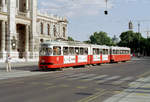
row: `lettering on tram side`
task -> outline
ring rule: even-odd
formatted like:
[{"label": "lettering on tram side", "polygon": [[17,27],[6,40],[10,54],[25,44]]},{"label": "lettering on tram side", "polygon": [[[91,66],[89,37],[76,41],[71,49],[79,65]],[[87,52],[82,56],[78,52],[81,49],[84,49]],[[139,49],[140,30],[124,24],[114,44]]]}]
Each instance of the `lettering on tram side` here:
[{"label": "lettering on tram side", "polygon": [[104,61],[108,60],[108,55],[102,55],[102,60]]},{"label": "lettering on tram side", "polygon": [[64,64],[73,63],[77,62],[76,61],[75,59],[77,58],[74,56],[64,56]]},{"label": "lettering on tram side", "polygon": [[88,55],[79,55],[78,58],[78,62],[87,62],[88,61],[87,56]]},{"label": "lettering on tram side", "polygon": [[93,55],[93,61],[100,61],[100,55]]}]

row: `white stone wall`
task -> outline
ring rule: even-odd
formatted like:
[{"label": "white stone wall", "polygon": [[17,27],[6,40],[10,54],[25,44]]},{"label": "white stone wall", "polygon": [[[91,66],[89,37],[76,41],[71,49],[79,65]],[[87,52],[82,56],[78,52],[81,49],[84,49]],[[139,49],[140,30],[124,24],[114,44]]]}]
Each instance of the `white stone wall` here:
[{"label": "white stone wall", "polygon": [[[5,51],[8,52],[9,52],[13,55],[18,56],[19,52],[18,54],[17,49],[15,50],[12,49],[11,41],[13,37],[14,36],[17,40],[16,25],[19,24],[29,26],[29,34],[24,36],[29,36],[27,37],[31,39],[26,44],[25,48],[26,50],[25,50],[28,56],[28,57],[25,58],[33,59],[33,60],[38,58],[38,53],[40,41],[40,39],[49,40],[53,40],[59,37],[63,38],[63,29],[64,25],[67,25],[66,19],[65,18],[52,15],[46,14],[42,14],[37,11],[37,0],[26,0],[27,5],[25,9],[25,12],[20,12],[19,9],[19,0],[2,0],[2,5],[0,5],[0,11],[2,14],[0,13],[0,20],[4,21],[8,23],[8,30],[7,28],[8,33],[10,36],[6,39],[10,40],[7,42],[9,51]],[[53,27],[55,24],[57,32],[56,30],[57,35],[55,38],[54,35]],[[41,27],[40,25],[42,21],[43,23],[43,36],[41,33]],[[51,25],[50,26],[50,35],[48,35],[48,29],[47,24]],[[30,48],[30,50],[27,50],[26,48]],[[67,36],[67,32],[66,30],[66,34]],[[7,13],[8,15],[4,14]],[[6,3],[5,1],[6,1],[8,2]],[[27,46],[28,44],[28,47]]]}]

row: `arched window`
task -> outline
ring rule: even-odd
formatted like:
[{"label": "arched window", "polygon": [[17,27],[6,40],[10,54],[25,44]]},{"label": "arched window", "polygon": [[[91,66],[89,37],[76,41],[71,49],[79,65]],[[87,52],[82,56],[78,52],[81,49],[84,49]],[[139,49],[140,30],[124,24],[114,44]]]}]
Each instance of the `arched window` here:
[{"label": "arched window", "polygon": [[64,26],[63,28],[63,36],[64,38],[66,34],[66,30]]},{"label": "arched window", "polygon": [[55,24],[53,28],[54,36],[55,38],[56,36],[56,28]]},{"label": "arched window", "polygon": [[50,35],[50,26],[51,25],[47,24],[47,34]]},{"label": "arched window", "polygon": [[43,24],[42,21],[40,27],[41,25],[41,34],[43,34]]}]

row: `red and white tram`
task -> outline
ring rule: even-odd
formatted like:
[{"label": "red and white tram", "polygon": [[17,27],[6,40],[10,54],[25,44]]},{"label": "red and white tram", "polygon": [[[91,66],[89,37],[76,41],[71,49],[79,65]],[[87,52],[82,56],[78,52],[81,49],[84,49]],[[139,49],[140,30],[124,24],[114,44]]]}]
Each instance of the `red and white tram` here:
[{"label": "red and white tram", "polygon": [[105,63],[109,63],[110,61],[110,55],[109,51],[110,53],[110,48],[108,46],[96,45],[92,45],[90,46],[91,54],[90,52],[91,59],[90,64],[94,64]]},{"label": "red and white tram", "polygon": [[39,67],[40,69],[47,68],[60,68],[73,66],[82,65],[90,64],[90,56],[88,55],[90,50],[90,45],[81,43],[69,42],[61,42],[57,41],[59,42],[52,41],[54,42],[50,42],[42,43],[41,46],[39,56],[40,54],[39,63]]},{"label": "red and white tram", "polygon": [[[39,56],[40,54],[39,61],[39,69],[57,68],[61,68],[66,67],[84,65],[91,64],[95,64],[108,63],[111,61],[116,62],[121,61],[125,61],[130,60],[130,50],[129,48],[117,47],[112,47],[100,45],[96,45],[86,44],[79,42],[74,42],[56,41],[48,41],[41,44],[40,49]],[[119,49],[119,53],[118,51]]]},{"label": "red and white tram", "polygon": [[110,47],[111,51],[111,53],[110,58],[111,62],[116,62],[127,61],[131,59],[130,48],[124,47]]}]

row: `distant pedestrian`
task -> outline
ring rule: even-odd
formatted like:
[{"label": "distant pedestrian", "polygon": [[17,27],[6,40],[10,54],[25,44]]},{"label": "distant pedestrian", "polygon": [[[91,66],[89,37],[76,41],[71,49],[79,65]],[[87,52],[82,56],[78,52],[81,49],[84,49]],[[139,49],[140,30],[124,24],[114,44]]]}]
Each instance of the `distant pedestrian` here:
[{"label": "distant pedestrian", "polygon": [[6,71],[9,72],[11,71],[11,58],[9,54],[8,54],[6,58]]}]

